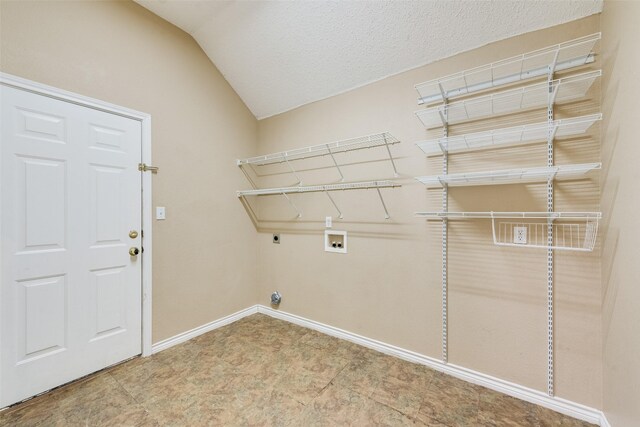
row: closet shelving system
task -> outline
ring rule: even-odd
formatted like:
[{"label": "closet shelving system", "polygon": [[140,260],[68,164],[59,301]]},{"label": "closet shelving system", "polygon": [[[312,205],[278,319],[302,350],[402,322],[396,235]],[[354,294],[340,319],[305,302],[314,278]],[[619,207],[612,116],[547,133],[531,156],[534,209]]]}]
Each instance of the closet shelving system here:
[{"label": "closet shelving system", "polygon": [[[558,180],[587,178],[592,172],[601,168],[601,163],[554,165],[554,138],[581,135],[602,118],[601,114],[556,120],[554,114],[554,105],[583,98],[597,78],[601,77],[601,70],[583,72],[555,79],[555,73],[580,67],[595,61],[594,47],[601,37],[600,33],[591,35],[416,85],[419,96],[418,104],[426,107],[415,114],[427,129],[442,128],[442,137],[416,143],[427,156],[442,156],[442,174],[415,178],[429,188],[442,188],[442,210],[438,212],[417,212],[416,216],[442,221],[442,360],[447,363],[448,280],[447,261],[449,220],[469,220],[485,218],[491,220],[494,245],[542,248],[547,249],[547,286],[548,336],[547,391],[550,396],[554,396],[554,273],[554,250],[592,251],[595,245],[601,212],[554,212],[554,182]],[[547,212],[448,212],[448,187],[456,186],[511,184],[536,182],[547,183]],[[448,173],[448,155],[458,153],[493,149],[545,142],[548,148],[546,166],[465,173]],[[454,136],[449,136],[449,126],[461,123],[543,108],[547,109],[547,120],[543,122]],[[535,79],[545,81],[528,83]]]},{"label": "closet shelving system", "polygon": [[[311,146],[254,157],[237,160],[237,165],[243,172],[254,189],[237,191],[237,195],[247,207],[257,221],[257,216],[246,198],[248,196],[259,196],[282,195],[296,212],[298,218],[302,217],[302,213],[288,195],[294,193],[298,194],[305,193],[324,192],[327,196],[338,213],[339,218],[343,219],[343,214],[330,193],[334,191],[375,189],[378,195],[384,211],[386,220],[390,218],[388,210],[380,189],[397,187],[401,185],[391,180],[378,180],[359,182],[346,182],[341,167],[335,158],[335,154],[379,147],[385,147],[396,178],[398,174],[394,159],[389,146],[401,142],[389,133],[385,132],[344,140]],[[290,162],[329,155],[340,177],[340,183],[312,185],[302,185],[302,179]],[[255,176],[261,176],[256,167],[285,163],[298,182],[296,186],[269,188],[257,188],[251,176],[244,168],[247,166],[251,168]]]}]

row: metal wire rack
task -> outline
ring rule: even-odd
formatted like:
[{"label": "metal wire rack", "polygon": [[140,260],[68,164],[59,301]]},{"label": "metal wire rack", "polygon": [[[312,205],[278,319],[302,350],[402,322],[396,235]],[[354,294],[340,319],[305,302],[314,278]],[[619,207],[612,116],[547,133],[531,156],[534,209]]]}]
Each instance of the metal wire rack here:
[{"label": "metal wire rack", "polygon": [[594,34],[502,60],[415,85],[419,95],[419,104],[429,104],[448,100],[501,86],[548,75],[550,69],[557,71],[566,70],[593,62],[595,58],[593,50],[596,44],[601,38],[601,33]]},{"label": "metal wire rack", "polygon": [[548,167],[539,167],[512,169],[505,170],[462,173],[416,177],[415,179],[427,186],[429,188],[435,188],[449,186],[462,186],[485,185],[529,183],[540,182],[546,182],[552,180],[561,180],[585,178],[591,172],[601,168],[601,163],[590,163],[586,164],[578,164]]},{"label": "metal wire rack", "polygon": [[375,188],[399,187],[399,184],[389,180],[383,180],[381,181],[373,181],[346,183],[329,184],[323,185],[301,186],[286,187],[246,190],[237,191],[238,197],[247,196],[258,196],[284,194],[318,192],[345,190],[366,189]]},{"label": "metal wire rack", "polygon": [[[341,178],[341,182],[345,180],[343,172],[334,155],[340,153],[363,149],[379,147],[385,147],[394,172],[395,177],[399,177],[393,156],[389,147],[394,144],[401,142],[388,132],[383,132],[349,139],[279,152],[265,155],[242,159],[238,159],[236,163],[240,167],[247,178],[255,188],[255,184],[243,166],[247,165],[251,167],[275,164],[284,163],[289,167],[290,171],[298,180],[298,184],[302,185],[302,180],[295,169],[290,162],[294,161],[323,156],[330,156]],[[255,168],[253,172],[257,175]]]},{"label": "metal wire rack", "polygon": [[[257,196],[280,195],[284,196],[292,207],[297,213],[298,218],[302,217],[302,212],[287,195],[294,193],[301,193],[324,192],[338,212],[339,218],[343,218],[343,214],[332,197],[329,192],[341,190],[353,190],[376,189],[379,198],[385,213],[385,218],[389,220],[390,216],[387,207],[380,191],[381,188],[391,188],[402,186],[394,181],[386,180],[381,181],[371,181],[308,186],[283,187],[237,191],[237,196],[243,200],[246,206],[251,207],[246,200],[246,196]],[[255,218],[258,218],[254,211],[253,213]]]},{"label": "metal wire rack", "polygon": [[554,80],[549,83],[545,82],[464,100],[416,111],[415,113],[427,129],[436,127],[459,123],[491,116],[495,116],[547,106],[555,103],[568,101],[584,97],[595,80],[602,75],[602,70],[598,70]]},{"label": "metal wire rack", "polygon": [[554,121],[550,128],[549,122],[544,122],[462,135],[422,141],[415,144],[428,156],[441,155],[445,153],[454,153],[496,148],[503,148],[531,143],[539,141],[546,141],[550,132],[556,137],[564,137],[578,135],[584,133],[597,121],[602,120],[602,113]]},{"label": "metal wire rack", "polygon": [[238,165],[250,164],[260,166],[320,156],[323,156],[367,148],[386,146],[401,142],[388,132],[375,134],[322,144],[305,147],[259,156],[237,160]]}]

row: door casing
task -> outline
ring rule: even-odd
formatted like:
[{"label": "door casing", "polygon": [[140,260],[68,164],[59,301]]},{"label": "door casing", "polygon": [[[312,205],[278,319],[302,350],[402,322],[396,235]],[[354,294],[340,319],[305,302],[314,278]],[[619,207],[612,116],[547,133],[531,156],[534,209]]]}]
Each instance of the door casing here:
[{"label": "door casing", "polygon": [[[151,116],[148,114],[46,85],[9,74],[0,72],[0,84],[89,108],[129,118],[140,122],[142,131],[141,140],[142,157],[141,162],[149,165],[152,164],[151,153]],[[152,355],[152,181],[151,172],[142,172],[142,225],[143,235],[142,244],[145,249],[141,259],[142,265],[142,357]],[[0,346],[2,346],[3,338],[0,332]],[[0,327],[2,320],[2,312],[0,312]],[[0,216],[3,208],[0,204]],[[3,373],[0,369],[0,379]],[[0,228],[0,236],[3,232]],[[0,311],[2,305],[0,300]]]}]

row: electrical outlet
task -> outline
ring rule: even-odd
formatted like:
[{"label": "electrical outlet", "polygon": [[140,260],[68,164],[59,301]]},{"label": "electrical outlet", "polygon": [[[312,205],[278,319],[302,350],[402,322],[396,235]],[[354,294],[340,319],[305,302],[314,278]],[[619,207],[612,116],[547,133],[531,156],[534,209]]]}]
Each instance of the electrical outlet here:
[{"label": "electrical outlet", "polygon": [[513,231],[514,240],[513,241],[514,244],[523,244],[523,245],[527,243],[527,227],[525,226],[514,226]]}]

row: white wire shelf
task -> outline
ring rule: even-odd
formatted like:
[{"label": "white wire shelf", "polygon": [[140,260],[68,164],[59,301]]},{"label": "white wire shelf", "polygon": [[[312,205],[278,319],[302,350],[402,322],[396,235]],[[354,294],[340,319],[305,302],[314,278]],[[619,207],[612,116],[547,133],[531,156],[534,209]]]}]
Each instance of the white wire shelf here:
[{"label": "white wire shelf", "polygon": [[[566,223],[557,223],[549,224],[545,222],[511,222],[492,219],[492,228],[494,244],[499,246],[524,247],[589,252],[593,251],[596,242],[599,220],[595,217],[591,217],[582,222]],[[553,244],[549,245],[547,239],[550,226],[553,230]]]},{"label": "white wire shelf", "polygon": [[545,82],[481,96],[444,105],[440,105],[416,111],[416,115],[427,129],[483,118],[543,107],[559,102],[564,102],[584,97],[595,80],[602,75],[601,69],[589,72],[554,80],[550,84]]},{"label": "white wire shelf", "polygon": [[[297,213],[298,218],[302,217],[302,212],[287,195],[294,193],[301,193],[324,192],[338,212],[339,218],[343,218],[343,214],[329,193],[329,192],[341,190],[355,190],[376,189],[379,198],[385,213],[385,218],[389,220],[390,216],[387,207],[380,191],[381,188],[388,188],[401,187],[401,184],[388,180],[383,180],[379,181],[371,181],[333,184],[306,186],[283,187],[237,191],[237,196],[245,200],[246,196],[257,196],[280,195],[284,196],[292,207]],[[254,217],[257,217],[249,205],[247,205],[252,211]]]},{"label": "white wire shelf", "polygon": [[490,211],[484,212],[449,212],[434,211],[430,212],[416,212],[414,215],[428,219],[518,219],[545,219],[549,220],[562,219],[600,219],[603,215],[599,212],[510,212],[494,212]]},{"label": "white wire shelf", "polygon": [[329,184],[325,185],[301,186],[286,187],[259,189],[237,191],[238,197],[247,196],[255,196],[274,195],[296,193],[321,192],[329,191],[346,190],[366,189],[377,188],[397,187],[402,186],[394,181],[386,180],[380,181],[372,181],[348,183]]},{"label": "white wire shelf", "polygon": [[551,71],[560,71],[569,69],[593,62],[595,57],[593,50],[595,45],[601,37],[601,32],[513,57],[418,84],[415,87],[419,94],[419,104],[428,104],[443,101],[512,83],[547,75]]},{"label": "white wire shelf", "polygon": [[388,132],[359,137],[301,148],[248,158],[236,160],[238,165],[251,164],[258,166],[285,162],[286,161],[298,160],[312,157],[323,156],[349,151],[395,144],[401,142]]},{"label": "white wire shelf", "polygon": [[288,162],[292,161],[323,156],[330,156],[343,182],[345,178],[339,165],[334,156],[336,153],[343,153],[356,150],[378,147],[385,147],[390,161],[393,168],[395,177],[399,177],[394,159],[389,146],[401,142],[388,132],[383,132],[354,138],[285,151],[265,155],[242,159],[238,159],[236,163],[243,171],[250,182],[254,184],[251,178],[243,168],[244,165],[255,166],[262,166],[282,163],[286,163],[292,173],[296,176],[299,186],[303,183],[293,166]]},{"label": "white wire shelf", "polygon": [[500,148],[527,144],[538,141],[546,141],[550,133],[555,137],[563,137],[576,135],[584,133],[597,121],[602,120],[602,113],[567,119],[555,120],[551,125],[547,122],[538,123],[487,131],[423,141],[415,144],[428,156],[441,155],[445,153],[455,153],[472,151],[495,148]]},{"label": "white wire shelf", "polygon": [[477,172],[415,177],[415,179],[424,184],[429,188],[433,188],[449,186],[463,186],[486,185],[511,184],[545,182],[553,179],[558,180],[586,178],[590,172],[601,168],[601,163],[589,163],[587,164],[578,164],[549,167],[539,167]]}]

